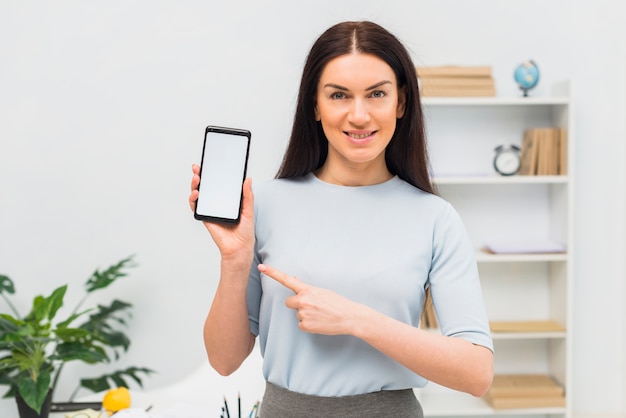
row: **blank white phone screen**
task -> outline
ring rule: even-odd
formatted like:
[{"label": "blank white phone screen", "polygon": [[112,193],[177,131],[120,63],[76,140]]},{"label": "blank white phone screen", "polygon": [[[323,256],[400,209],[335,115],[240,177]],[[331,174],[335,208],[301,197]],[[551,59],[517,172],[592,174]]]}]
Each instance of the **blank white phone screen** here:
[{"label": "blank white phone screen", "polygon": [[197,203],[196,212],[200,215],[229,219],[237,219],[239,215],[242,184],[244,178],[248,143],[248,136],[236,135],[208,131],[206,135],[200,176],[199,195]]}]

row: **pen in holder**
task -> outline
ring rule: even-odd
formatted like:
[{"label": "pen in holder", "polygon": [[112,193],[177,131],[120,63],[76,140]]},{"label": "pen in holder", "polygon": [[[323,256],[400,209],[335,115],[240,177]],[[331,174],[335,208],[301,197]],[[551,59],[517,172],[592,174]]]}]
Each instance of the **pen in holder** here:
[{"label": "pen in holder", "polygon": [[[222,411],[220,417],[221,418],[235,418],[235,417],[231,417],[229,406],[225,395],[224,397],[224,403],[222,407]],[[259,413],[260,401],[256,401],[250,411],[247,417],[243,417],[244,418],[257,418]],[[237,413],[236,418],[241,418],[242,418],[241,398],[240,393],[238,393],[237,402]]]}]

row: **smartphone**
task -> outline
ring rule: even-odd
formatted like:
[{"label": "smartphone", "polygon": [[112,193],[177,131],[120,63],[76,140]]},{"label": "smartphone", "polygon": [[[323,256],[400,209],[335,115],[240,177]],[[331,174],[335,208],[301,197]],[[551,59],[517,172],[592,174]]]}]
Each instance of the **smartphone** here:
[{"label": "smartphone", "polygon": [[206,126],[200,170],[199,194],[194,213],[195,219],[205,221],[235,224],[239,224],[243,197],[243,182],[246,176],[251,134],[249,130],[216,126]]}]

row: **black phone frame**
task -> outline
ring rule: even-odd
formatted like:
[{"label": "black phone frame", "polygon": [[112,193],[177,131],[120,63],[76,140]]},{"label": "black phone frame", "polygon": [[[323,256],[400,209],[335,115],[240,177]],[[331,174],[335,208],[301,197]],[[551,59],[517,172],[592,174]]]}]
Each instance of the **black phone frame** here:
[{"label": "black phone frame", "polygon": [[194,218],[201,221],[218,223],[233,224],[239,224],[241,217],[243,199],[243,184],[247,175],[247,171],[251,139],[251,131],[239,128],[233,128],[221,126],[210,125],[206,127],[203,142],[203,146],[199,172],[200,182],[197,187],[199,191],[202,181],[202,167],[204,163],[204,158],[206,147],[206,142],[207,134],[211,132],[247,137],[246,153],[243,172],[242,183],[241,181],[242,187],[239,203],[239,208],[237,218],[225,218],[202,214],[197,213],[197,201],[194,210]]}]

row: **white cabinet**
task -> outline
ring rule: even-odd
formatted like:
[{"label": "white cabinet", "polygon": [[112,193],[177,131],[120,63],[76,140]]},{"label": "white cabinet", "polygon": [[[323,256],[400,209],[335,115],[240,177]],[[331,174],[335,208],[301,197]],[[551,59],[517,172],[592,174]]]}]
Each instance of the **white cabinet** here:
[{"label": "white cabinet", "polygon": [[[442,196],[458,210],[474,243],[485,301],[490,321],[553,321],[564,327],[561,331],[494,332],[495,358],[495,373],[502,374],[538,373],[551,375],[566,389],[566,407],[558,407],[506,410],[492,408],[481,399],[449,390],[431,383],[418,393],[427,416],[460,417],[464,416],[571,417],[572,280],[573,216],[573,163],[574,133],[569,83],[556,84],[551,97],[424,98],[423,102],[433,176]],[[524,130],[538,127],[561,127],[567,130],[567,158],[568,174],[559,176],[499,176],[493,168],[494,149],[499,145],[514,144],[521,147]],[[481,250],[486,243],[504,241],[551,240],[566,245],[567,253],[541,254],[490,254]]]}]

